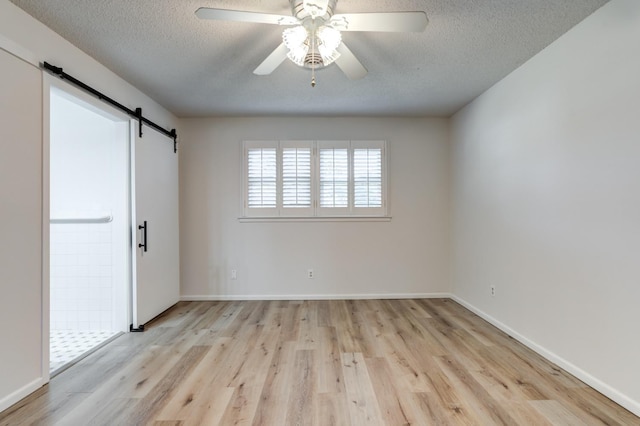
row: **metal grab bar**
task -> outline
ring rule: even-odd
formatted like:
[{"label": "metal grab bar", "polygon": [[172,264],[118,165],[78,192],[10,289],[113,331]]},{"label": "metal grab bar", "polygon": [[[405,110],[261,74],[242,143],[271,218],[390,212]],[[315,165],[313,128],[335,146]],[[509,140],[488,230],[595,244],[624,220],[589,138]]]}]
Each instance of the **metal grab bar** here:
[{"label": "metal grab bar", "polygon": [[50,218],[50,224],[89,224],[110,223],[113,219],[113,215],[106,215],[108,216],[86,217],[62,217]]}]

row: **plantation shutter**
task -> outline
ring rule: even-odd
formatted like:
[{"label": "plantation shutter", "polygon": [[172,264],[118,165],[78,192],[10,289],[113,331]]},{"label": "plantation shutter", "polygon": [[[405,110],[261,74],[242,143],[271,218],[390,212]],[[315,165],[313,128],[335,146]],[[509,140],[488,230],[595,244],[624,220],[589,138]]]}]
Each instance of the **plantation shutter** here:
[{"label": "plantation shutter", "polygon": [[354,149],[354,207],[382,207],[382,174],[381,159],[382,161],[381,149]]},{"label": "plantation shutter", "polygon": [[277,211],[277,148],[274,146],[270,146],[265,142],[247,142],[245,145],[246,196],[245,205],[245,214],[249,216],[272,215]]},{"label": "plantation shutter", "polygon": [[384,141],[352,141],[353,155],[353,203],[354,213],[360,215],[379,215],[384,214],[384,184],[383,180],[385,163]]},{"label": "plantation shutter", "polygon": [[313,214],[313,207],[312,200],[313,196],[312,185],[312,149],[313,143],[308,141],[284,141],[280,143],[282,152],[282,204],[281,215],[294,216],[305,216]]},{"label": "plantation shutter", "polygon": [[294,217],[298,218],[315,217],[335,217],[362,216],[383,217],[387,214],[386,191],[386,141],[244,141],[244,195],[243,216],[257,218]]},{"label": "plantation shutter", "polygon": [[319,203],[318,210],[321,215],[343,215],[349,213],[350,176],[349,141],[332,141],[330,142],[318,142],[319,198]]}]

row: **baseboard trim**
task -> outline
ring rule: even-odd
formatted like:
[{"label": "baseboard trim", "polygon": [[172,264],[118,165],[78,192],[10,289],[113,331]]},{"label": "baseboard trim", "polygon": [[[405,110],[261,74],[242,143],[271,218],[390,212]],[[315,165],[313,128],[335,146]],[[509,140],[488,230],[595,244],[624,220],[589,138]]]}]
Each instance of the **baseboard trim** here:
[{"label": "baseboard trim", "polygon": [[455,301],[507,334],[526,346],[543,357],[571,374],[605,396],[640,417],[640,402],[635,401],[622,393],[586,372],[560,356],[538,344],[521,334],[457,296],[451,294],[451,299]]},{"label": "baseboard trim", "polygon": [[34,380],[21,388],[1,399],[0,400],[0,413],[1,413],[8,409],[29,395],[37,390],[45,384],[44,378],[39,378]]},{"label": "baseboard trim", "polygon": [[451,293],[384,293],[380,294],[300,294],[266,295],[184,295],[180,297],[180,301],[245,301],[268,300],[353,300],[376,299],[418,299],[441,298],[452,298]]}]

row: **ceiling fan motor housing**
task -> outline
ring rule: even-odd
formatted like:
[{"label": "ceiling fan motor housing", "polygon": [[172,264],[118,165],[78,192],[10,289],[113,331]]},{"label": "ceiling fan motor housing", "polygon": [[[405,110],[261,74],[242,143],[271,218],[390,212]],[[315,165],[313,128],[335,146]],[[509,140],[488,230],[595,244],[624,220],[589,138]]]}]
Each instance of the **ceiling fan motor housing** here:
[{"label": "ceiling fan motor housing", "polygon": [[324,67],[325,65],[321,55],[316,52],[309,52],[306,56],[304,62],[304,67],[307,68],[314,68],[316,69]]},{"label": "ceiling fan motor housing", "polygon": [[[327,21],[333,16],[337,0],[289,0],[293,16],[302,21],[309,18],[313,19],[320,18]],[[323,9],[326,4],[326,12],[321,16],[313,16],[311,11]]]}]

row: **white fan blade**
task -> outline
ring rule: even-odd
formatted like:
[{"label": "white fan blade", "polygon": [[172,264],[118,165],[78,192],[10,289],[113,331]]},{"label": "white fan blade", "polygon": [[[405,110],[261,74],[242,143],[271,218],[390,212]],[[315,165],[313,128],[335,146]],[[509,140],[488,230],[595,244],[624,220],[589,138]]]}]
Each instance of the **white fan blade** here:
[{"label": "white fan blade", "polygon": [[423,32],[428,24],[428,20],[425,12],[418,11],[416,12],[405,12],[371,13],[336,14],[330,19],[329,24],[340,31],[365,31],[388,32]]},{"label": "white fan blade", "polygon": [[351,51],[344,43],[341,43],[336,50],[341,54],[335,61],[336,65],[340,68],[349,79],[354,80],[360,79],[367,75],[368,71],[360,62]]},{"label": "white fan blade", "polygon": [[253,71],[254,74],[259,75],[269,75],[287,58],[288,50],[285,44],[282,43]]},{"label": "white fan blade", "polygon": [[298,25],[299,23],[298,19],[292,16],[269,14],[245,11],[239,11],[222,9],[208,8],[202,7],[195,12],[196,16],[201,19],[220,20],[241,22],[258,23],[281,25]]}]

